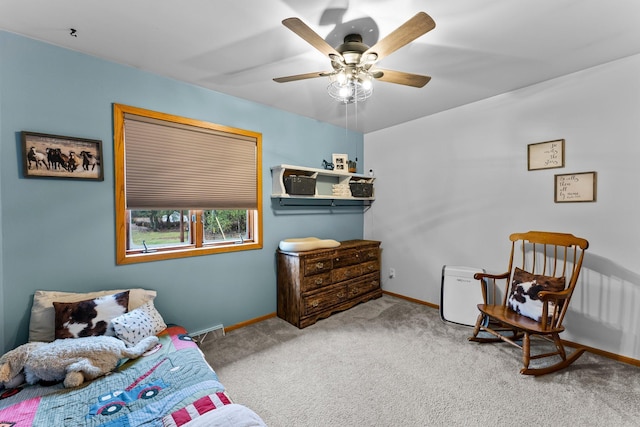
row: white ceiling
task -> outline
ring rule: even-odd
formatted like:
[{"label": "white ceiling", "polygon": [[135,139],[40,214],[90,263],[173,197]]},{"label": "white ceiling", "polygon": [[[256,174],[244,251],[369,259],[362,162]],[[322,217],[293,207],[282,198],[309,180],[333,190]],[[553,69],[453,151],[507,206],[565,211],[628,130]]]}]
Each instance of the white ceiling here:
[{"label": "white ceiling", "polygon": [[[203,87],[367,133],[634,54],[640,53],[640,0],[632,0],[322,0],[0,0],[0,28],[8,31]],[[420,11],[426,11],[436,22],[435,29],[380,61],[380,67],[432,76],[431,82],[421,89],[376,81],[373,97],[364,102],[346,107],[331,99],[326,92],[327,80],[323,78],[276,84],[271,78],[331,69],[328,59],[280,23],[284,18],[297,16],[324,38],[336,29],[346,35],[349,23],[357,19],[377,26],[381,39]],[[338,36],[330,43],[337,47],[343,36]],[[71,27],[77,30],[77,38],[70,34]]]}]

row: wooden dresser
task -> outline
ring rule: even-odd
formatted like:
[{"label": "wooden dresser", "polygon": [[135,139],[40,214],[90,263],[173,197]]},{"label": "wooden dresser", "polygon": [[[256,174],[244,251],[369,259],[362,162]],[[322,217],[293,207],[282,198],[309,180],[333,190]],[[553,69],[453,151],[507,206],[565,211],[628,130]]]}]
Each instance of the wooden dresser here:
[{"label": "wooden dresser", "polygon": [[380,242],[368,240],[351,240],[341,242],[340,247],[300,252],[277,251],[277,316],[302,329],[315,323],[320,319],[325,318],[336,312],[348,309],[359,303],[382,296],[380,285]]}]

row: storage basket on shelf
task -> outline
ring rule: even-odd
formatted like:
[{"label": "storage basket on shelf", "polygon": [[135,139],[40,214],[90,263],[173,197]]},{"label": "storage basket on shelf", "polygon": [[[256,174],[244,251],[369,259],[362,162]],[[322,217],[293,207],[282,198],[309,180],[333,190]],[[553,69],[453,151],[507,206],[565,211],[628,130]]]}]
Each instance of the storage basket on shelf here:
[{"label": "storage basket on shelf", "polygon": [[350,185],[351,193],[353,197],[373,197],[373,184],[367,182],[353,181],[348,185]]},{"label": "storage basket on shelf", "polygon": [[283,178],[286,191],[288,194],[301,195],[315,195],[316,178],[312,177],[300,175],[290,175]]}]

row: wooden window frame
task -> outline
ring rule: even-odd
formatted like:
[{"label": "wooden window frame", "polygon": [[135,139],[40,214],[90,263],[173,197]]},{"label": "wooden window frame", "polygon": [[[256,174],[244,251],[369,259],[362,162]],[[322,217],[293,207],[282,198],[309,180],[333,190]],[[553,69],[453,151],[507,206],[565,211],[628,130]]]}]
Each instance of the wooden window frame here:
[{"label": "wooden window frame", "polygon": [[[262,249],[263,244],[262,199],[262,175],[261,146],[262,138],[260,133],[237,129],[198,120],[191,119],[114,103],[113,108],[114,138],[115,192],[116,245],[116,264],[120,265],[214,254],[249,250]],[[216,242],[204,244],[203,233],[202,209],[189,209],[189,216],[191,244],[172,247],[158,248],[152,252],[128,249],[130,216],[130,211],[127,207],[125,191],[125,148],[124,119],[125,113],[137,115],[189,125],[253,136],[256,138],[256,171],[257,205],[256,209],[247,209],[247,228],[248,238],[240,242]]]}]

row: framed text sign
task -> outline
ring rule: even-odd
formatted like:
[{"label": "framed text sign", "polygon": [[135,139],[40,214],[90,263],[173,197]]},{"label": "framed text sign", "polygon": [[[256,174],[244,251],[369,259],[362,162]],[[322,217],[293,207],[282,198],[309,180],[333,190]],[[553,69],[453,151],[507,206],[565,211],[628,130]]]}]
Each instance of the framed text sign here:
[{"label": "framed text sign", "polygon": [[556,168],[563,168],[565,163],[564,154],[564,139],[531,144],[528,145],[528,171],[534,170]]},{"label": "framed text sign", "polygon": [[577,202],[595,202],[596,198],[597,176],[596,172],[581,172],[583,173],[565,174],[561,174],[555,175],[555,185],[554,198],[556,203]]}]

